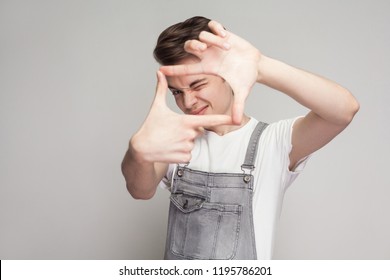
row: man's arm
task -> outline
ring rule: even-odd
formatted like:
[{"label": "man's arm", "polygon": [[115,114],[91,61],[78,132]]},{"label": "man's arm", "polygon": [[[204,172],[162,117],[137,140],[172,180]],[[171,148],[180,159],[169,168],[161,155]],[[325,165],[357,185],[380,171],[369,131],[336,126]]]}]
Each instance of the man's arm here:
[{"label": "man's arm", "polygon": [[262,55],[258,65],[258,82],[284,93],[311,110],[305,117],[297,120],[294,125],[292,136],[292,150],[290,154],[290,169],[292,170],[299,160],[319,149],[325,145],[344,129],[352,120],[354,116],[359,109],[359,105],[357,101],[348,90],[329,80],[296,68],[271,58]]},{"label": "man's arm", "polygon": [[205,115],[201,116],[187,115],[181,115],[174,112],[167,107],[166,100],[166,94],[168,90],[168,85],[165,77],[161,72],[157,72],[158,81],[155,98],[146,119],[141,127],[130,140],[129,148],[125,155],[122,165],[122,171],[126,181],[126,185],[128,190],[133,197],[137,199],[150,199],[155,194],[157,186],[167,171],[168,163],[188,163],[191,159],[191,152],[194,146],[194,140],[202,131],[199,127],[209,127],[221,125],[231,124],[232,121],[230,116],[222,115]]},{"label": "man's arm", "polygon": [[160,163],[148,162],[144,157],[142,151],[138,150],[137,152],[137,142],[134,137],[130,140],[129,147],[126,153],[121,165],[123,174],[125,178],[126,182],[126,186],[129,192],[133,198],[138,199],[149,199],[153,197],[156,191],[158,185],[167,171],[168,167],[168,163]]},{"label": "man's arm", "polygon": [[293,147],[290,156],[290,169],[293,169],[299,160],[324,146],[348,125],[359,108],[359,104],[349,91],[335,83],[265,56],[248,42],[234,34],[223,29],[222,25],[214,21],[210,21],[209,26],[213,33],[207,32],[202,32],[197,40],[186,41],[185,47],[186,51],[198,57],[199,63],[187,65],[164,66],[160,68],[166,75],[183,75],[204,73],[218,75],[224,78],[231,86],[234,92],[233,120],[236,124],[241,122],[245,101],[251,89],[256,82],[266,85],[284,93],[312,111],[303,118],[296,121],[293,128],[292,143]]}]

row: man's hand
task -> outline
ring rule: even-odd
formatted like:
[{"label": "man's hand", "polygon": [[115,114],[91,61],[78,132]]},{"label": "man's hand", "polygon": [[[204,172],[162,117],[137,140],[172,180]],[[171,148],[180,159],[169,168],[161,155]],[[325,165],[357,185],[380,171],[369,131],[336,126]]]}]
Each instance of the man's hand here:
[{"label": "man's hand", "polygon": [[200,116],[188,115],[181,115],[174,112],[167,107],[166,100],[166,96],[168,89],[167,80],[163,73],[157,72],[158,81],[155,98],[153,102],[149,113],[145,121],[139,131],[132,138],[131,143],[135,152],[140,160],[150,162],[179,163],[186,163],[190,161],[191,157],[191,152],[194,146],[194,139],[203,132],[203,127],[211,127],[221,125],[233,124],[230,116],[222,115],[204,115]]},{"label": "man's hand", "polygon": [[163,66],[159,69],[165,74],[171,76],[198,74],[208,74],[217,75],[223,78],[229,83],[233,90],[234,94],[234,100],[232,118],[234,124],[241,124],[245,103],[251,89],[256,82],[259,76],[258,66],[261,58],[261,53],[248,42],[223,28],[222,25],[215,21],[210,21],[209,26],[213,33],[202,31],[199,36],[199,40],[190,40],[185,43],[185,50],[199,58],[199,63],[182,65],[167,66]]}]

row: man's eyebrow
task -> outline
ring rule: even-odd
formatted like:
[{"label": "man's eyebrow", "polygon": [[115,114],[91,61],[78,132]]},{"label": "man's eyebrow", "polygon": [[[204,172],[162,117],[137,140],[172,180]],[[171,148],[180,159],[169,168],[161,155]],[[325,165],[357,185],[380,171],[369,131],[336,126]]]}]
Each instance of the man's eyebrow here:
[{"label": "man's eyebrow", "polygon": [[[206,78],[202,78],[197,80],[196,80],[191,83],[188,88],[192,88],[197,84],[203,82],[207,80]],[[168,84],[168,88],[170,89],[177,90],[184,89],[188,89],[186,88],[176,88]]]},{"label": "man's eyebrow", "polygon": [[189,87],[191,88],[195,86],[197,84],[205,81],[207,79],[205,78],[200,78],[202,79],[195,80],[195,81],[191,83]]}]

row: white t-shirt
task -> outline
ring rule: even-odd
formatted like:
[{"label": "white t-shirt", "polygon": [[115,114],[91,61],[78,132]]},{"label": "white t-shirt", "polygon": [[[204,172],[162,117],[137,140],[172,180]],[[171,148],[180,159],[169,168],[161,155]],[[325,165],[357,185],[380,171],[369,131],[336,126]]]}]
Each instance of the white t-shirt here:
[{"label": "white t-shirt", "polygon": [[[255,236],[257,255],[257,259],[271,259],[272,257],[276,226],[279,219],[282,207],[283,198],[286,190],[303,169],[306,163],[308,158],[302,159],[292,172],[289,169],[289,154],[292,148],[291,139],[293,125],[296,119],[289,119],[270,124],[262,133],[259,144],[255,163],[254,180],[253,212]],[[258,122],[252,117],[247,124],[238,129],[221,136],[211,131],[207,131],[195,140],[195,146],[192,152],[192,159],[187,168],[206,172],[221,173],[242,173],[241,166],[244,162],[247,147],[252,133]],[[170,164],[166,175],[158,186],[170,190],[173,173],[177,165]]]}]

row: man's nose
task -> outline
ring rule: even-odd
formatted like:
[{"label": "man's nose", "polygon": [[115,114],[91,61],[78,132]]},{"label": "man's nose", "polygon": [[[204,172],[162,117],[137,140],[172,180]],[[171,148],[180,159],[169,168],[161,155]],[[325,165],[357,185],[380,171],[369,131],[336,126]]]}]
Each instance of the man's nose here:
[{"label": "man's nose", "polygon": [[197,100],[195,92],[189,89],[190,90],[183,90],[183,100],[185,108],[190,109],[194,106],[193,105],[197,102]]}]

